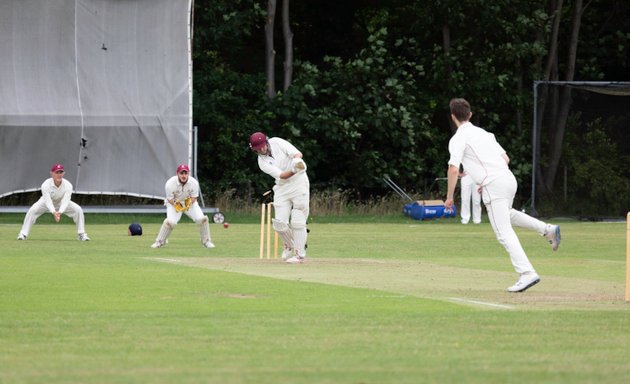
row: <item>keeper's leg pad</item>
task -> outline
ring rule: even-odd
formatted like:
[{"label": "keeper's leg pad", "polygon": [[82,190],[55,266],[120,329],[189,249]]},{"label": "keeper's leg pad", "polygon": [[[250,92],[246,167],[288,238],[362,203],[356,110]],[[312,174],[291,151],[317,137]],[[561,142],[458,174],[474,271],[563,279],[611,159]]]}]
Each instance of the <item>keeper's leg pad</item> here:
[{"label": "keeper's leg pad", "polygon": [[207,215],[206,215],[197,221],[200,233],[200,236],[202,244],[206,244],[206,242],[211,241],[209,223],[209,219]]},{"label": "keeper's leg pad", "polygon": [[156,241],[163,245],[164,244],[165,244],[168,237],[172,231],[176,224],[174,224],[166,219],[163,222],[163,223],[157,236]]},{"label": "keeper's leg pad", "polygon": [[289,249],[293,249],[294,245],[293,235],[291,230],[289,226],[286,222],[281,221],[274,218],[272,222],[273,229],[278,233],[282,240],[285,248]]},{"label": "keeper's leg pad", "polygon": [[291,224],[293,241],[297,256],[305,257],[306,255],[307,230],[306,225],[306,217],[301,210],[293,209],[291,215]]}]

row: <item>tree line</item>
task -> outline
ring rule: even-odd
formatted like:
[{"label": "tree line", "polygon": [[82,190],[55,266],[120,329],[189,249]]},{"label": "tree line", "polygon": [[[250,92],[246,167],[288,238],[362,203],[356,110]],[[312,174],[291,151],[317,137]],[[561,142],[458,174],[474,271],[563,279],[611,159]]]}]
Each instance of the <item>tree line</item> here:
[{"label": "tree line", "polygon": [[[247,147],[249,134],[258,130],[290,140],[305,153],[313,188],[353,191],[358,198],[387,192],[381,178],[387,175],[409,191],[423,191],[431,180],[444,175],[448,158],[447,143],[453,132],[448,120],[448,99],[465,96],[473,105],[473,122],[493,132],[511,156],[511,167],[521,184],[520,196],[526,201],[532,172],[536,172],[541,196],[558,196],[562,187],[559,169],[577,169],[583,162],[565,149],[571,143],[565,136],[572,123],[572,89],[545,86],[540,97],[539,134],[541,153],[537,168],[532,170],[532,83],[537,80],[629,80],[630,5],[621,0],[457,0],[389,0],[305,1],[247,0],[220,1],[196,0],[194,6],[193,62],[194,123],[199,129],[198,173],[206,191],[215,195],[231,190],[243,196],[259,194],[270,187],[272,181],[258,170],[255,157]],[[615,190],[630,192],[628,172],[620,167]],[[613,209],[623,209],[627,201],[617,202]],[[614,148],[620,157],[627,156],[620,148]],[[606,122],[599,122],[606,137]]]}]

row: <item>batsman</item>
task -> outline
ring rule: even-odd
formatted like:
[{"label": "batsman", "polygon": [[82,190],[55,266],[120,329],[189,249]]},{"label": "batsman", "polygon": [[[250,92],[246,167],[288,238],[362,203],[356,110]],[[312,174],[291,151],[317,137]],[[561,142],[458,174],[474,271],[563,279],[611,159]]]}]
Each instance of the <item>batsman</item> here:
[{"label": "batsman", "polygon": [[249,147],[258,155],[258,165],[263,172],[274,178],[275,184],[273,188],[274,194],[273,204],[275,213],[271,224],[283,241],[284,245],[282,259],[286,262],[292,264],[299,264],[306,261],[307,221],[309,215],[310,193],[310,183],[306,173],[307,167],[302,154],[296,147],[284,139],[277,137],[268,138],[263,132],[255,132],[250,137]]},{"label": "batsman", "polygon": [[189,165],[183,164],[177,168],[177,174],[167,180],[165,186],[166,198],[165,203],[167,210],[167,216],[162,225],[155,241],[151,246],[153,248],[159,248],[167,244],[168,237],[181,218],[183,213],[190,217],[198,226],[202,245],[207,248],[214,248],[215,246],[212,242],[210,237],[209,220],[208,216],[203,213],[197,201],[200,189],[198,181],[190,175]]}]

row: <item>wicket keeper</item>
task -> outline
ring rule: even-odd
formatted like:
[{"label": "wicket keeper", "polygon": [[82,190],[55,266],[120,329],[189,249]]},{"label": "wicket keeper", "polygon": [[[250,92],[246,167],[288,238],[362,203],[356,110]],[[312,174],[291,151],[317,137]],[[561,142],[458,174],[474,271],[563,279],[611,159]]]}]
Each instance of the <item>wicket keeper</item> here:
[{"label": "wicket keeper", "polygon": [[167,180],[165,186],[166,198],[165,203],[167,211],[167,216],[162,225],[155,241],[151,246],[153,248],[159,248],[167,244],[167,238],[180,220],[184,213],[198,225],[202,245],[207,248],[214,248],[215,246],[211,241],[208,216],[204,215],[197,201],[200,192],[199,183],[194,177],[190,176],[190,171],[188,165],[184,164],[178,166],[176,175]]}]

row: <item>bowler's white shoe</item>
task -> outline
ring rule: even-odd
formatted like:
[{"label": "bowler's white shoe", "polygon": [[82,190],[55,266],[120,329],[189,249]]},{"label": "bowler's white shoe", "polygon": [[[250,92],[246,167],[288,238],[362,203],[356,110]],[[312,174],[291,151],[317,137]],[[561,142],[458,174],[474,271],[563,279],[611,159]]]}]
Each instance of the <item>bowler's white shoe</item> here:
[{"label": "bowler's white shoe", "polygon": [[159,248],[165,245],[166,244],[158,240],[156,240],[151,246],[151,248]]},{"label": "bowler's white shoe", "polygon": [[540,282],[540,277],[535,272],[526,273],[521,275],[516,283],[512,286],[506,289],[510,292],[522,292],[526,290],[539,282]]},{"label": "bowler's white shoe", "polygon": [[207,241],[202,245],[206,248],[215,248],[215,245],[209,240]]},{"label": "bowler's white shoe", "polygon": [[560,227],[557,225],[547,224],[544,236],[547,239],[551,246],[553,251],[555,251],[558,249],[561,239]]},{"label": "bowler's white shoe", "polygon": [[88,233],[82,233],[78,234],[78,240],[81,241],[90,241],[90,239],[87,234]]},{"label": "bowler's white shoe", "polygon": [[20,233],[17,238],[17,240],[26,240],[26,235],[25,235],[21,233]]}]

